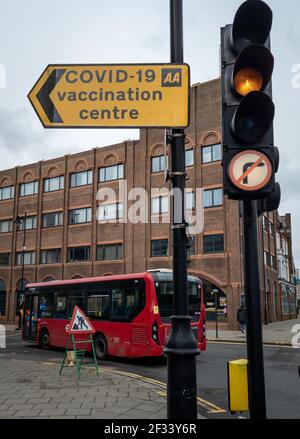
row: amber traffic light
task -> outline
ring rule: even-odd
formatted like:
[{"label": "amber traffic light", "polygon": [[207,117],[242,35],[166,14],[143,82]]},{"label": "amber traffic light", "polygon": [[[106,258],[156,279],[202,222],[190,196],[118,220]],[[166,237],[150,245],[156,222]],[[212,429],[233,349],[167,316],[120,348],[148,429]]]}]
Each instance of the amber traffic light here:
[{"label": "amber traffic light", "polygon": [[260,72],[254,68],[249,67],[245,67],[240,70],[235,74],[234,79],[234,87],[236,92],[242,96],[245,96],[251,92],[256,91],[261,91],[263,84],[263,80],[262,76]]}]

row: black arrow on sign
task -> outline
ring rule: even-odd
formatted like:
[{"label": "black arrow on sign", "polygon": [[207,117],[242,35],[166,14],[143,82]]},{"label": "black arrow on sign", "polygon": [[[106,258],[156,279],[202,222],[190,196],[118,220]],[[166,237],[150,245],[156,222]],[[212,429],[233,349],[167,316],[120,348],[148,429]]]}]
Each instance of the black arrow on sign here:
[{"label": "black arrow on sign", "polygon": [[54,69],[51,73],[46,81],[36,96],[49,120],[52,123],[64,123],[53,103],[50,97],[51,93],[58,83],[62,77],[66,70],[67,69]]}]

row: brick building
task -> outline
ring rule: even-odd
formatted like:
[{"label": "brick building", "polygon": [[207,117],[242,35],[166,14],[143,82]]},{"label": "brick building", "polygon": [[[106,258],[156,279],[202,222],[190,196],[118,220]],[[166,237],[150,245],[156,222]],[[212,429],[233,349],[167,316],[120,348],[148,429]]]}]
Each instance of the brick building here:
[{"label": "brick building", "polygon": [[[115,189],[118,195],[120,181],[126,179],[129,191],[135,187],[145,188],[150,194],[150,188],[170,187],[165,181],[165,162],[164,131],[157,129],[143,129],[140,133],[140,139],[57,158],[11,169],[0,171],[0,320],[14,322],[24,283],[30,282],[135,272],[158,268],[171,268],[172,247],[170,225],[150,221],[146,224],[118,223],[105,223],[101,220],[123,216],[124,207],[119,199],[98,209],[97,192],[105,187]],[[201,277],[204,283],[208,322],[216,318],[213,311],[214,297],[217,293],[220,320],[225,327],[232,328],[236,326],[236,316],[243,292],[242,232],[239,203],[223,197],[222,190],[221,103],[219,79],[194,85],[191,91],[191,123],[187,130],[186,159],[188,178],[187,208],[193,209],[195,202],[194,192],[196,188],[204,188],[205,224],[203,233],[195,237],[190,250],[189,272]],[[259,221],[262,308],[267,322],[282,318],[278,281],[275,226],[276,214],[272,212]],[[161,221],[168,210],[168,198],[154,195],[148,199],[149,218]]]},{"label": "brick building", "polygon": [[285,320],[297,317],[297,309],[298,305],[297,300],[297,275],[294,263],[292,251],[292,232],[291,215],[287,214],[283,216],[277,215],[276,230],[276,238],[277,256],[278,272],[279,286],[282,308],[282,319]]}]

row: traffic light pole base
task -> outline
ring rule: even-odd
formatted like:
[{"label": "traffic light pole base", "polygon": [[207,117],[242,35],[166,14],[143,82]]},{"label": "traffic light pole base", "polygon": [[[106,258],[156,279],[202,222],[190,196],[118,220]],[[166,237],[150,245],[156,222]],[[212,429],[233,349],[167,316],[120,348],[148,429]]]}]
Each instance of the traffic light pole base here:
[{"label": "traffic light pole base", "polygon": [[168,415],[168,419],[197,419],[197,390],[196,367],[196,356],[200,354],[196,340],[191,329],[191,318],[188,316],[174,316],[172,319],[172,327],[171,332],[166,344],[164,351],[167,357],[168,375],[167,397]]}]

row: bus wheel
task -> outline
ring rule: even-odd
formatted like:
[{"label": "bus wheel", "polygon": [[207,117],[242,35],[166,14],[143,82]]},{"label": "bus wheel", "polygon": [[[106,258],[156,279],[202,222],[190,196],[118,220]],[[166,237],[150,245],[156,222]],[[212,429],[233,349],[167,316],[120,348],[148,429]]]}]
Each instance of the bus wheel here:
[{"label": "bus wheel", "polygon": [[107,358],[107,342],[105,337],[101,334],[97,334],[94,339],[94,344],[96,356],[98,360],[103,360]]},{"label": "bus wheel", "polygon": [[43,349],[48,349],[50,346],[50,338],[49,333],[47,329],[43,329],[40,334],[39,343],[40,347]]}]

